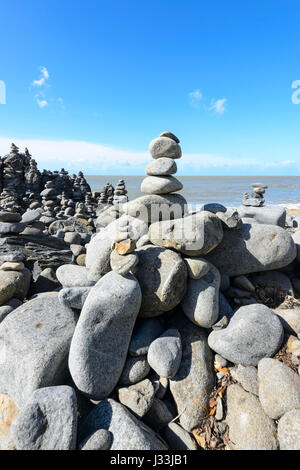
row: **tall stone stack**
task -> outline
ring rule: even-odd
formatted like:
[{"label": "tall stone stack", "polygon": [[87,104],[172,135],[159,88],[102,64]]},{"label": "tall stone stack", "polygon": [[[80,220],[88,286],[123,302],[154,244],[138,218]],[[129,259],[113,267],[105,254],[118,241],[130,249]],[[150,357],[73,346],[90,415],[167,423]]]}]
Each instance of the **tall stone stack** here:
[{"label": "tall stone stack", "polygon": [[250,198],[248,193],[244,193],[243,201],[242,203],[244,206],[261,207],[263,206],[265,201],[264,197],[265,191],[268,187],[268,186],[261,183],[253,183],[252,186],[252,193]]},{"label": "tall stone stack", "polygon": [[126,191],[125,182],[122,178],[117,184],[115,189],[114,192],[113,203],[114,205],[118,205],[123,204],[128,202],[127,189]]},{"label": "tall stone stack", "polygon": [[182,217],[186,211],[187,203],[183,196],[177,193],[184,187],[180,181],[172,175],[176,174],[177,170],[176,160],[182,157],[182,153],[178,138],[170,132],[162,132],[160,136],[152,141],[149,146],[150,154],[154,160],[147,166],[146,171],[147,176],[143,181],[141,185],[141,191],[145,195],[124,205],[123,211],[134,217],[138,217],[150,223],[157,221]]}]

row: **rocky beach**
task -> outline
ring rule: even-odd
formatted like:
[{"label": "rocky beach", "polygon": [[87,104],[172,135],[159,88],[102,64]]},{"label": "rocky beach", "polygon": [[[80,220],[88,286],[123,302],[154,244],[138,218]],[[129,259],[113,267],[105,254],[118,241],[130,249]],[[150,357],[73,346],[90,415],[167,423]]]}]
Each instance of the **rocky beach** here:
[{"label": "rocky beach", "polygon": [[0,450],[170,450],[300,450],[300,214],[278,205],[266,205],[269,187],[263,182],[254,182],[237,207],[225,206],[217,201],[204,202],[196,211],[187,204],[182,182],[175,176],[183,156],[179,138],[166,130],[149,144],[150,155],[139,197],[129,200],[125,177],[113,185],[108,181],[101,191],[93,191],[83,173],[71,175],[63,168],[59,171],[40,170],[27,149],[22,153],[13,143],[9,153],[0,160]]}]

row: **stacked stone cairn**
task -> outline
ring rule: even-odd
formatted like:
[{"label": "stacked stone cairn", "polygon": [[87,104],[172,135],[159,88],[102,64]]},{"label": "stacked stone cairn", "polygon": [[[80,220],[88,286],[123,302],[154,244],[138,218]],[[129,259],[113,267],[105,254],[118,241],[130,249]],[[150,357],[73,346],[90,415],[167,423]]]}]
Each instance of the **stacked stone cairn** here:
[{"label": "stacked stone cairn", "polygon": [[115,205],[121,205],[127,202],[128,202],[127,191],[125,186],[125,182],[122,178],[117,184],[114,190],[113,203]]},{"label": "stacked stone cairn", "polygon": [[264,197],[265,191],[268,187],[268,186],[261,183],[255,183],[253,184],[252,185],[253,191],[250,198],[248,193],[244,193],[243,204],[244,206],[248,206],[259,207],[263,206],[265,201]]},{"label": "stacked stone cairn", "polygon": [[[147,168],[147,176],[142,185],[143,196],[123,204],[106,204],[114,195],[109,184],[102,193],[96,230],[88,231],[90,211],[98,196],[77,200],[84,186],[81,175],[71,178],[74,192],[63,194],[47,185],[43,196],[43,206],[23,213],[9,209],[0,212],[0,449],[41,450],[153,450],[157,451],[209,449],[250,450],[300,449],[300,231],[239,216],[238,212],[216,203],[206,204],[199,212],[186,213],[186,200],[180,195],[181,185],[174,176],[177,167],[175,162],[181,155],[179,140],[171,132],[164,132],[150,144],[150,152],[154,160]],[[44,236],[24,235],[25,230],[33,230],[43,217],[44,207],[55,212],[59,202],[60,210]],[[76,210],[76,217],[64,215],[70,206]],[[17,241],[23,239],[31,240],[23,250]],[[19,195],[11,188],[2,188],[18,199]],[[52,180],[68,176],[62,172]],[[160,209],[153,215],[152,207]]]}]

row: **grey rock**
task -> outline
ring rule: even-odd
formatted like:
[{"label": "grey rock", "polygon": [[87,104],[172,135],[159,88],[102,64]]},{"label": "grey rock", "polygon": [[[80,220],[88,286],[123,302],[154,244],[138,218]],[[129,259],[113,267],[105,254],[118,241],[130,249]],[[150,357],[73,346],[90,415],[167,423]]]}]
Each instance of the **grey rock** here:
[{"label": "grey rock", "polygon": [[196,450],[196,445],[192,439],[189,433],[182,428],[182,427],[175,423],[172,422],[167,424],[167,426],[160,431],[163,437],[172,450]]},{"label": "grey rock", "polygon": [[210,253],[206,255],[206,259],[216,266],[219,270],[221,274],[226,274],[229,276],[237,276],[247,274],[254,272],[264,271],[281,268],[291,263],[294,259],[296,255],[296,249],[292,238],[288,232],[281,228],[273,225],[247,224],[243,224],[242,229],[225,231],[222,242]]},{"label": "grey rock", "polygon": [[59,302],[57,293],[48,293],[29,301],[10,313],[0,325],[0,363],[1,367],[0,382],[0,392],[9,394],[19,408],[24,405],[34,391],[39,388],[61,384],[65,377],[65,372],[67,368],[67,360],[71,341],[75,328],[77,317],[72,310],[63,305]]},{"label": "grey rock", "polygon": [[23,214],[22,218],[22,222],[27,224],[31,224],[34,222],[39,220],[41,216],[41,212],[37,210],[29,210]]},{"label": "grey rock", "polygon": [[110,450],[113,438],[111,432],[104,429],[100,429],[88,437],[79,445],[79,449],[82,450],[92,451],[101,450]]},{"label": "grey rock", "polygon": [[152,428],[159,430],[165,426],[170,422],[171,422],[174,417],[170,411],[165,403],[157,398],[154,398],[151,408],[145,416],[144,421]]},{"label": "grey rock", "polygon": [[27,224],[19,222],[0,222],[0,234],[16,233],[20,233],[21,232],[26,228]]},{"label": "grey rock", "polygon": [[137,266],[139,259],[138,260],[138,255],[135,253],[128,254],[123,256],[124,255],[119,255],[114,249],[111,253],[110,257],[110,261],[111,269],[118,274],[122,275],[126,275],[127,274],[136,266]]},{"label": "grey rock", "polygon": [[175,401],[180,419],[180,423],[183,428],[189,432],[200,425],[202,419],[207,413],[206,409],[208,402],[209,396],[214,385],[213,360],[212,353],[207,344],[207,337],[204,330],[185,320],[179,330],[181,335],[183,347],[183,354],[180,367],[175,377],[170,380],[170,390]]},{"label": "grey rock", "polygon": [[76,244],[80,245],[81,243],[81,238],[79,234],[75,232],[66,232],[64,237],[64,241],[69,244]]},{"label": "grey rock", "polygon": [[138,319],[136,324],[134,328],[131,340],[129,347],[129,354],[134,357],[136,356],[147,355],[150,344],[163,333],[164,328],[162,323],[159,318],[150,318],[148,319]]},{"label": "grey rock", "polygon": [[78,287],[74,288],[66,288],[59,291],[58,297],[60,301],[69,307],[74,309],[81,310],[82,309],[86,299],[91,289],[91,287]]},{"label": "grey rock", "polygon": [[229,427],[229,438],[231,442],[230,448],[234,450],[277,450],[276,433],[276,428],[272,420],[265,414],[257,397],[245,391],[238,385],[234,384],[229,386],[227,390],[227,411],[226,422]]},{"label": "grey rock", "polygon": [[103,399],[109,395],[119,380],[124,366],[134,324],[140,308],[141,300],[141,292],[138,282],[132,275],[120,276],[113,271],[102,277],[91,290],[85,302],[72,340],[69,359],[69,366],[72,377],[78,389],[87,396],[95,400]]},{"label": "grey rock", "polygon": [[150,240],[149,239],[148,234],[143,235],[139,240],[138,240],[136,244],[136,248],[141,248],[143,246],[148,245],[150,244]]},{"label": "grey rock", "polygon": [[221,273],[221,284],[220,289],[222,292],[226,292],[230,287],[230,280],[229,276],[226,275]]},{"label": "grey rock", "polygon": [[15,309],[9,305],[4,305],[0,307],[0,323],[6,318],[8,314],[12,312]]},{"label": "grey rock", "polygon": [[188,284],[187,291],[183,300],[181,303],[181,307],[186,316],[194,323],[199,326],[206,328],[210,328],[218,319],[219,315],[219,298],[220,276],[219,272],[213,265],[209,263],[209,272],[200,279],[189,279]]},{"label": "grey rock", "polygon": [[136,276],[142,289],[142,303],[140,312],[140,316],[147,317],[152,317],[157,316],[166,311],[172,310],[175,306],[179,304],[185,294],[187,279],[187,270],[185,264],[180,255],[170,250],[149,245],[147,245],[136,250],[139,258],[139,262]]},{"label": "grey rock", "polygon": [[285,294],[285,295],[289,295],[294,296],[294,292],[292,284],[290,280],[287,275],[281,272],[275,271],[265,271],[267,272],[255,273],[251,275],[251,279],[253,283],[261,287],[268,288],[273,288]]},{"label": "grey rock", "polygon": [[219,396],[217,396],[216,401],[216,408],[215,419],[218,421],[222,421],[224,416],[224,412],[222,398]]},{"label": "grey rock", "polygon": [[172,132],[168,131],[165,131],[160,134],[160,137],[166,137],[170,138],[175,141],[175,142],[179,144],[180,142],[180,141],[177,136],[175,136]]},{"label": "grey rock", "polygon": [[150,240],[153,244],[161,247],[170,248],[189,256],[201,256],[206,254],[215,249],[221,243],[223,236],[222,224],[217,216],[207,211],[203,211],[196,214],[188,215],[184,218],[176,219],[172,221],[168,220],[154,223],[149,227],[149,236]]},{"label": "grey rock", "polygon": [[222,293],[223,292],[219,292],[219,318],[221,318],[224,316],[225,316],[229,319],[232,317],[234,312],[232,308],[226,298]]},{"label": "grey rock", "polygon": [[13,440],[16,445],[17,450],[72,450],[76,448],[77,430],[77,401],[75,392],[70,386],[53,387],[41,388],[35,391],[25,405],[20,411],[12,423],[11,430]]},{"label": "grey rock", "polygon": [[201,258],[193,257],[194,258],[188,257],[184,257],[184,260],[186,264],[188,272],[188,275],[190,279],[200,279],[208,273],[210,269],[210,264],[205,260]]},{"label": "grey rock", "polygon": [[245,367],[241,365],[237,365],[239,366],[235,369],[234,370],[235,372],[234,377],[242,386],[245,390],[253,394],[258,396],[259,395],[258,386],[258,373],[256,367],[250,366]]},{"label": "grey rock", "polygon": [[154,400],[155,395],[155,391],[153,386],[149,378],[144,380],[127,388],[120,388],[118,391],[118,395],[119,401],[133,412],[137,417],[142,418],[148,412],[152,405]]},{"label": "grey rock", "polygon": [[242,275],[243,276],[238,276],[233,278],[232,283],[235,287],[242,289],[244,289],[250,292],[255,292],[255,287],[252,283],[247,277]]},{"label": "grey rock", "polygon": [[155,139],[151,141],[149,148],[152,157],[156,159],[158,158],[165,157],[176,159],[181,158],[182,154],[181,148],[176,141],[166,136],[162,136]]},{"label": "grey rock", "polygon": [[143,181],[141,185],[141,192],[145,194],[167,194],[179,191],[183,188],[183,186],[178,179],[172,176],[147,176]]},{"label": "grey rock", "polygon": [[216,203],[210,203],[204,205],[201,210],[203,210],[211,212],[217,215],[218,217],[222,222],[225,229],[233,229],[240,228],[242,224],[242,222],[239,215],[237,210],[233,208],[227,208],[224,206],[220,204]]},{"label": "grey rock", "polygon": [[300,261],[300,230],[298,230],[292,234],[292,237],[296,246],[297,252],[296,258],[299,263]]},{"label": "grey rock", "polygon": [[261,359],[267,357],[271,357],[280,349],[283,339],[283,328],[277,316],[267,307],[261,304],[256,304],[239,308],[233,316],[227,328],[218,331],[214,331],[209,335],[208,342],[211,349],[230,361],[236,364],[249,365],[256,366]]},{"label": "grey rock", "polygon": [[150,366],[160,377],[171,378],[175,376],[179,368],[182,357],[182,350],[181,337],[179,331],[175,329],[169,329],[162,335],[151,343],[148,352],[147,358]]},{"label": "grey rock", "polygon": [[299,375],[287,366],[279,361],[274,359],[262,359],[258,365],[259,399],[266,414],[273,419],[277,419],[287,412],[296,409],[300,409],[300,379]]},{"label": "grey rock", "polygon": [[56,274],[58,280],[64,288],[79,287],[89,287],[95,283],[88,279],[88,270],[82,266],[74,265],[68,264],[70,265],[62,265],[57,269]]},{"label": "grey rock", "polygon": [[273,311],[278,315],[278,316],[284,328],[284,330],[291,334],[297,335],[300,334],[300,309],[298,308],[290,309],[278,308]]},{"label": "grey rock", "polygon": [[278,437],[280,446],[280,450],[300,450],[300,409],[295,409],[284,414],[280,419],[278,425]]},{"label": "grey rock", "polygon": [[247,218],[254,219],[257,223],[261,224],[276,225],[284,228],[286,219],[286,211],[284,207],[272,205],[272,206],[259,207],[243,206],[238,206],[237,210],[241,218]]},{"label": "grey rock", "polygon": [[152,224],[153,223],[162,220],[167,220],[180,218],[187,212],[187,202],[185,198],[179,194],[174,194],[156,195],[152,194],[143,196],[136,199],[132,200],[123,206],[123,211],[127,214],[141,221]]},{"label": "grey rock", "polygon": [[147,360],[147,356],[131,357],[129,355],[126,361],[121,375],[119,381],[119,385],[125,386],[128,385],[135,384],[143,380],[150,372],[150,368],[149,364]]},{"label": "grey rock", "polygon": [[177,164],[172,158],[162,157],[155,160],[152,162],[146,167],[146,171],[147,175],[151,176],[155,176],[170,175],[175,174],[177,171]]},{"label": "grey rock", "polygon": [[122,405],[113,400],[104,400],[98,404],[96,408],[89,414],[83,424],[81,432],[81,440],[101,429],[105,429],[111,432],[113,437],[110,450],[162,450],[167,450],[166,446],[155,434],[152,430],[139,420]]},{"label": "grey rock", "polygon": [[0,211],[0,222],[20,222],[22,218],[22,216],[17,212],[10,212]]},{"label": "grey rock", "polygon": [[216,362],[223,368],[227,366],[228,362],[227,360],[218,354],[216,354],[215,357],[215,362]]},{"label": "grey rock", "polygon": [[0,305],[4,304],[12,298],[14,297],[18,299],[23,300],[27,295],[29,290],[31,279],[31,273],[26,267],[21,271],[8,271],[0,270]]},{"label": "grey rock", "polygon": [[106,274],[111,270],[110,259],[112,251],[110,238],[103,238],[102,240],[98,240],[96,235],[87,246],[87,249],[85,261],[86,267],[88,270],[88,280],[94,283],[98,281],[102,276]]},{"label": "grey rock", "polygon": [[168,389],[169,384],[169,380],[168,379],[164,377],[160,377],[153,371],[151,371],[149,375],[149,379],[152,383],[155,391],[155,397],[159,399],[163,399],[165,396]]}]

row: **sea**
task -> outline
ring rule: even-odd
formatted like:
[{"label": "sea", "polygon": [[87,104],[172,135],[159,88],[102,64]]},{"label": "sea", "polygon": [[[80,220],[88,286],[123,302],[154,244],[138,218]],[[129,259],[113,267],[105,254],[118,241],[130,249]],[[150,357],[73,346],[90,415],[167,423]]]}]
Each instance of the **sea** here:
[{"label": "sea", "polygon": [[[176,176],[183,183],[183,188],[180,192],[185,198],[190,206],[195,207],[208,203],[216,202],[228,206],[236,207],[240,205],[242,201],[245,191],[250,195],[252,191],[251,184],[259,182],[268,186],[265,195],[265,205],[280,205],[290,209],[296,209],[300,208],[300,176],[195,176]],[[101,191],[106,183],[110,182],[114,187],[120,179],[124,179],[128,193],[129,200],[139,197],[143,195],[140,190],[141,183],[145,176],[85,176],[93,191]]]}]

